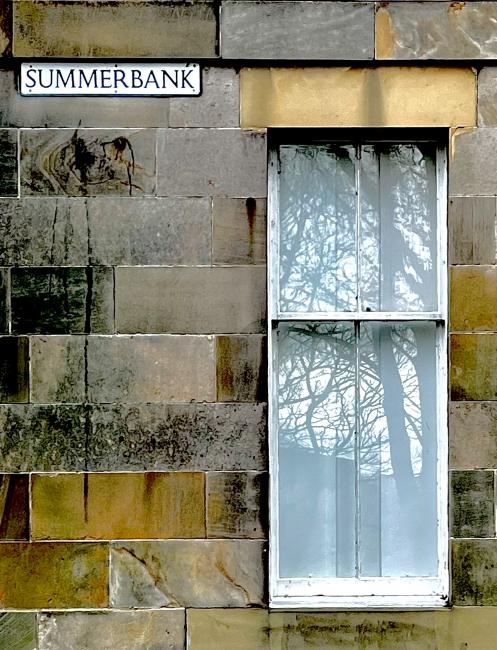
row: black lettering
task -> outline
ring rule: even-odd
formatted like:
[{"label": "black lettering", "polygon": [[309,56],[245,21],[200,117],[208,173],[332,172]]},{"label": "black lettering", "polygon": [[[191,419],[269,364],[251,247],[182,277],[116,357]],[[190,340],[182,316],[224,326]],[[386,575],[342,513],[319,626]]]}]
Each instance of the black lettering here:
[{"label": "black lettering", "polygon": [[173,79],[171,75],[168,71],[163,69],[162,72],[162,89],[166,88],[168,82],[169,82],[177,88],[178,88],[178,70],[174,71],[175,78]]},{"label": "black lettering", "polygon": [[56,70],[56,82],[55,87],[60,88],[60,83],[65,88],[69,86],[69,83],[73,88],[75,87],[74,80],[74,69],[70,69],[65,80],[63,76],[63,71],[59,70]]},{"label": "black lettering", "polygon": [[36,78],[31,75],[36,75],[36,71],[32,69],[28,69],[26,73],[26,77],[33,82],[29,85],[26,81],[26,87],[29,88],[33,88],[36,84]]},{"label": "black lettering", "polygon": [[93,69],[88,79],[86,76],[84,70],[80,69],[79,72],[79,86],[80,90],[83,86],[83,81],[88,89],[89,87],[97,88],[97,78],[96,80],[97,70]]},{"label": "black lettering", "polygon": [[186,71],[187,70],[182,70],[182,83],[181,88],[185,88],[185,82],[190,88],[194,89],[194,87],[187,78],[193,71],[191,68],[190,70]]},{"label": "black lettering", "polygon": [[118,83],[121,83],[125,88],[129,88],[128,84],[125,81],[125,71],[115,69],[114,72],[114,85],[117,90]]},{"label": "black lettering", "polygon": [[104,69],[100,70],[100,76],[101,88],[105,88],[107,89],[112,88],[111,77],[111,70],[109,69]]},{"label": "black lettering", "polygon": [[153,70],[151,70],[148,75],[147,79],[144,85],[145,89],[146,87],[147,89],[149,84],[153,83],[158,90],[159,88],[159,84],[155,76],[155,74]]},{"label": "black lettering", "polygon": [[[49,88],[52,86],[53,82],[53,69],[44,70],[40,69],[39,71],[38,69],[39,81],[39,85],[43,88]],[[50,73],[50,80],[47,85],[43,83],[43,72],[47,72]]]},{"label": "black lettering", "polygon": [[134,69],[131,70],[132,76],[132,88],[141,88],[143,85],[143,81],[141,77],[141,73],[140,70]]}]

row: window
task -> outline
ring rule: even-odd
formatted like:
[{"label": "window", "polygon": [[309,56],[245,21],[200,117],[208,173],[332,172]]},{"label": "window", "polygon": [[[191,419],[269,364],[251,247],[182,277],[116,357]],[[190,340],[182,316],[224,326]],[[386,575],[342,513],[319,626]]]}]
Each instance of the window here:
[{"label": "window", "polygon": [[440,606],[447,603],[448,585],[447,555],[446,312],[446,204],[444,147],[436,141],[405,139],[285,140],[280,139],[271,148],[269,181],[270,261],[269,285],[271,330],[270,361],[271,548],[270,594],[272,606],[328,607],[353,606]]}]

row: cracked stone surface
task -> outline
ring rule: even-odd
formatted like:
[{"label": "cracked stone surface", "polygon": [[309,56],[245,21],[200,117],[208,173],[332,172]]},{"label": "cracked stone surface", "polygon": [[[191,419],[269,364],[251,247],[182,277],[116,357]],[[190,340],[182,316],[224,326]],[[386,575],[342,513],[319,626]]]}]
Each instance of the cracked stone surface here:
[{"label": "cracked stone surface", "polygon": [[264,604],[263,542],[250,540],[168,540],[164,541],[113,543],[111,547],[111,606],[127,608],[168,607],[243,607]]}]

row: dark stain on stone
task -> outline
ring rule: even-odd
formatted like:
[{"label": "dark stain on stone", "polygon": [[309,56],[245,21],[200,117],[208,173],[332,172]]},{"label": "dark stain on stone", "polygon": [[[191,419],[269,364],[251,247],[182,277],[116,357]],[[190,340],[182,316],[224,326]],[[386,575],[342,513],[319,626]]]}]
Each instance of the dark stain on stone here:
[{"label": "dark stain on stone", "polygon": [[246,199],[246,207],[248,228],[249,232],[248,243],[249,245],[248,256],[250,260],[253,260],[254,254],[254,240],[256,221],[256,212],[257,208],[255,199],[251,197]]},{"label": "dark stain on stone", "polygon": [[86,334],[91,334],[92,311],[93,289],[93,271],[92,267],[86,267],[85,272],[87,285],[85,307],[85,323],[84,330]]},{"label": "dark stain on stone", "polygon": [[92,167],[94,166],[96,159],[95,155],[89,150],[84,140],[78,136],[78,130],[76,129],[71,140],[71,144],[73,148],[74,156],[73,169],[79,172],[79,180],[85,189],[89,181],[89,175]]},{"label": "dark stain on stone", "polygon": [[89,474],[85,472],[83,476],[83,490],[84,512],[84,519],[85,523],[88,523],[88,509],[89,487]]},{"label": "dark stain on stone", "polygon": [[451,385],[451,401],[470,401],[474,399],[471,395],[469,395],[463,387],[455,385]]},{"label": "dark stain on stone", "polygon": [[9,403],[24,402],[28,402],[29,362],[29,342],[27,337],[21,337],[7,336],[0,338],[0,401]]},{"label": "dark stain on stone", "polygon": [[0,539],[7,540],[27,540],[29,537],[29,477],[27,474],[13,475],[4,475],[0,475]]}]

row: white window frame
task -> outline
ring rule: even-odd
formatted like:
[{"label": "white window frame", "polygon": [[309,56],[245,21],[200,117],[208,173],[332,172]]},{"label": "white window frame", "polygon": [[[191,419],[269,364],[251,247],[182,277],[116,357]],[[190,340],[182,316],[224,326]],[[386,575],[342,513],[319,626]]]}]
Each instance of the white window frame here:
[{"label": "white window frame", "polygon": [[[447,170],[446,147],[442,145],[439,138],[390,137],[385,133],[380,137],[359,137],[352,133],[350,139],[343,136],[324,138],[278,138],[269,151],[268,188],[268,301],[269,429],[270,505],[269,564],[269,604],[271,608],[287,609],[412,608],[436,608],[449,606],[449,589],[448,484],[448,427],[447,328],[448,324],[447,273]],[[339,578],[323,579],[279,578],[278,573],[279,562],[278,533],[278,402],[276,374],[278,370],[276,336],[278,324],[285,321],[366,321],[433,321],[437,323],[437,450],[438,574],[432,578]],[[358,141],[362,144],[431,142],[436,146],[438,257],[438,311],[421,313],[403,312],[319,312],[279,313],[279,198],[278,147],[285,144],[342,143],[352,144]]]}]

